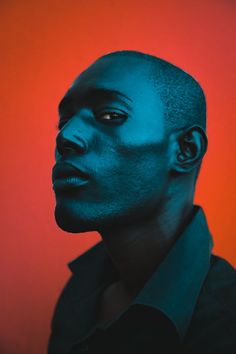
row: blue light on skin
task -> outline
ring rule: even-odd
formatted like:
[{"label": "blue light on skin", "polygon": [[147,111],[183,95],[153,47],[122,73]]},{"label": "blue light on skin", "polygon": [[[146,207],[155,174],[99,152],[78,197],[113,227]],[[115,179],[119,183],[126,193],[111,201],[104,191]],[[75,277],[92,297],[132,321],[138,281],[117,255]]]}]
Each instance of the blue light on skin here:
[{"label": "blue light on skin", "polygon": [[120,275],[120,280],[115,286],[113,295],[119,289],[127,301],[142,287],[147,278],[163,258],[173,244],[180,229],[189,218],[192,212],[194,189],[194,167],[204,154],[206,144],[201,131],[197,129],[192,129],[192,142],[195,146],[194,153],[197,157],[189,156],[189,163],[184,165],[185,157],[181,160],[181,153],[178,141],[180,132],[173,132],[166,128],[164,117],[164,105],[148,77],[149,63],[133,57],[103,57],[92,65],[77,78],[62,100],[59,106],[60,119],[59,124],[60,130],[57,138],[56,163],[68,163],[88,174],[87,182],[81,186],[66,190],[55,189],[56,201],[55,215],[58,226],[67,232],[78,233],[96,230],[101,234],[112,260]]}]

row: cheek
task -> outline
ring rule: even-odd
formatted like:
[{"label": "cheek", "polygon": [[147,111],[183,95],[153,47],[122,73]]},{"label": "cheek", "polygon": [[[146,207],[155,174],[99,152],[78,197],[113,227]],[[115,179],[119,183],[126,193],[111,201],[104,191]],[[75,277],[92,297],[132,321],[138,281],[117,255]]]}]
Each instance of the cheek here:
[{"label": "cheek", "polygon": [[97,182],[100,186],[100,192],[105,194],[101,195],[101,199],[104,195],[112,197],[116,196],[116,198],[130,198],[131,194],[135,198],[139,198],[139,195],[147,195],[161,189],[166,182],[167,176],[166,160],[164,156],[157,158],[156,152],[150,151],[143,149],[140,151],[134,150],[136,151],[126,149],[121,153],[117,153],[109,157],[103,159],[101,172],[97,176]]},{"label": "cheek", "polygon": [[120,161],[122,165],[126,167],[127,171],[132,175],[135,174],[137,178],[146,180],[158,177],[167,174],[168,164],[167,147],[163,144],[146,144],[142,146],[136,146],[125,150],[120,153]]},{"label": "cheek", "polygon": [[[121,200],[127,197],[138,198],[138,194],[147,195],[159,189],[163,184],[167,175],[167,169],[166,146],[164,142],[142,142],[136,135],[132,140],[132,144],[127,141],[124,136],[114,136],[108,139],[107,136],[97,138],[92,149],[88,153],[81,157],[84,166],[89,166],[92,171],[92,177],[88,196],[89,200],[94,200],[99,203],[106,200],[110,202],[114,198]],[[131,133],[128,139],[131,140]]]}]

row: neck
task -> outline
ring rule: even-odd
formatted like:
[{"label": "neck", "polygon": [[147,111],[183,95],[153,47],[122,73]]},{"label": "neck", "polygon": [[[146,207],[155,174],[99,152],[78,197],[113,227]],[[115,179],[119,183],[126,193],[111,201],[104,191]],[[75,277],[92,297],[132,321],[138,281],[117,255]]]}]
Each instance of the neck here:
[{"label": "neck", "polygon": [[162,261],[188,222],[191,217],[193,209],[193,202],[185,204],[181,207],[176,205],[176,200],[173,207],[169,207],[155,213],[148,219],[147,218],[141,222],[136,221],[135,223],[124,225],[101,232],[102,237],[112,261],[119,274],[120,278],[119,284],[125,290],[127,294],[131,294],[135,295],[144,285],[147,280]]}]

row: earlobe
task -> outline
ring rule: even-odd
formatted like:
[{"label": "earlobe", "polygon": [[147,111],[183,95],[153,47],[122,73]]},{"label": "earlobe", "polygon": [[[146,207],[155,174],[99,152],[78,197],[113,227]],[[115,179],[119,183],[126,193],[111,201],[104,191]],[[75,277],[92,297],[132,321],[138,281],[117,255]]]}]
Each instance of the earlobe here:
[{"label": "earlobe", "polygon": [[204,156],[207,149],[207,139],[206,135],[204,131],[201,127],[197,126],[192,127],[187,129],[176,136],[176,141],[177,151],[175,151],[174,162],[174,167],[173,165],[175,171],[181,173],[185,173],[189,172],[195,168],[200,164],[202,159]]}]

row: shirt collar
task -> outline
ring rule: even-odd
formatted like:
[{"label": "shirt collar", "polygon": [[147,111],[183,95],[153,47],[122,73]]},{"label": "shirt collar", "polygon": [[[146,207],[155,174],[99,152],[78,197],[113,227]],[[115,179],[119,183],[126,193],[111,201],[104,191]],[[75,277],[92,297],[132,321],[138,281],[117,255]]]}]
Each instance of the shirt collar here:
[{"label": "shirt collar", "polygon": [[[167,316],[175,327],[180,337],[183,338],[189,326],[200,291],[210,266],[210,259],[212,247],[212,240],[203,210],[199,207],[195,206],[194,216],[162,262],[133,301],[132,304],[140,304],[150,306],[157,309]],[[103,240],[68,265],[71,270],[77,277],[83,287],[80,299],[87,298],[110,279],[114,278],[117,274],[112,264],[105,247]]]}]

